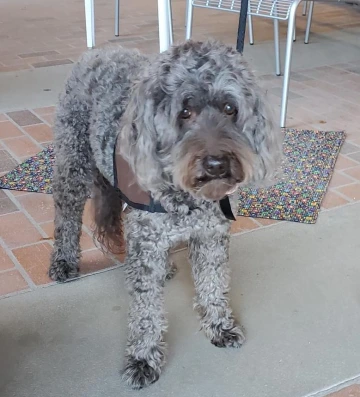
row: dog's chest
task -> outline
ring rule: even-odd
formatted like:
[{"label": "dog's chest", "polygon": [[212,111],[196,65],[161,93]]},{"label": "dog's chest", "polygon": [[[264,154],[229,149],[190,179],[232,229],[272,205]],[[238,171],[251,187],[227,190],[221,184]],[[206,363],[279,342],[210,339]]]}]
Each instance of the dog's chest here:
[{"label": "dog's chest", "polygon": [[187,241],[193,236],[215,232],[227,233],[229,229],[230,221],[225,218],[221,212],[217,202],[211,206],[192,210],[188,215],[161,213],[151,213],[144,211],[134,209],[128,207],[124,221],[126,238],[139,239],[153,242],[157,246],[165,249],[169,249],[180,242]]}]

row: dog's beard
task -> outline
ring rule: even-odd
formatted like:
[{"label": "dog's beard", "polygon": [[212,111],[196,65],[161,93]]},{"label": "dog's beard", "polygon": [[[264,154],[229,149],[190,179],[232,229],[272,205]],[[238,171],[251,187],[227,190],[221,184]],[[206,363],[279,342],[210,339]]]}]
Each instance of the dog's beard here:
[{"label": "dog's beard", "polygon": [[199,188],[195,187],[192,191],[197,195],[195,196],[202,198],[206,200],[211,200],[215,201],[220,200],[226,196],[231,194],[236,191],[237,187],[237,183],[230,181],[224,181],[220,179],[216,179],[209,182]]},{"label": "dog's beard", "polygon": [[[226,196],[234,193],[238,187],[261,187],[270,186],[281,180],[281,172],[274,175],[273,164],[274,156],[270,155],[266,158],[259,154],[255,153],[251,147],[244,141],[240,142],[229,138],[220,137],[214,141],[215,143],[209,145],[209,140],[198,139],[196,137],[181,143],[173,153],[174,162],[171,169],[172,179],[177,188],[186,191],[196,198],[213,201],[220,200]],[[204,169],[203,163],[204,157],[209,156],[225,156],[229,162],[229,171],[222,178],[213,178],[209,177]]]},{"label": "dog's beard", "polygon": [[232,152],[229,156],[230,162],[229,172],[222,177],[216,178],[212,178],[206,175],[202,165],[202,156],[199,155],[193,156],[191,152],[187,152],[184,156],[176,165],[173,175],[174,175],[174,181],[177,186],[197,198],[212,201],[220,200],[226,196],[235,192],[239,184],[243,183],[246,178],[247,180],[246,171],[249,167],[247,167],[247,162],[237,158]]}]

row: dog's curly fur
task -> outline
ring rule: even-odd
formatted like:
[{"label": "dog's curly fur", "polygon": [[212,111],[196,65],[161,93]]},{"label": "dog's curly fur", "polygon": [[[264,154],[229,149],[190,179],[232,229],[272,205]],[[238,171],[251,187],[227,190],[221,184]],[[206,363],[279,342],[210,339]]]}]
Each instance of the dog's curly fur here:
[{"label": "dog's curly fur", "polygon": [[[168,258],[169,249],[181,241],[188,240],[196,292],[195,304],[204,332],[213,344],[220,347],[240,347],[244,341],[244,334],[234,318],[229,303],[229,267],[228,262],[230,221],[225,218],[216,200],[233,191],[239,184],[263,179],[272,171],[280,152],[280,130],[275,127],[261,91],[241,55],[227,46],[214,42],[201,43],[189,41],[151,59],[137,52],[120,48],[94,50],[85,54],[75,66],[60,97],[55,122],[56,165],[53,185],[55,208],[55,240],[49,273],[53,280],[65,281],[78,275],[80,251],[79,243],[84,205],[89,194],[93,191],[97,238],[108,250],[115,252],[119,249],[123,217],[127,252],[125,271],[130,298],[129,329],[124,378],[133,388],[141,388],[158,380],[165,360],[164,336],[167,326],[163,307],[164,281],[175,272]],[[124,216],[119,192],[114,188],[113,155],[116,139],[120,151],[132,168],[140,185],[162,204],[167,213],[150,213],[133,209]],[[226,173],[214,177],[203,164],[208,155],[225,162]]]}]

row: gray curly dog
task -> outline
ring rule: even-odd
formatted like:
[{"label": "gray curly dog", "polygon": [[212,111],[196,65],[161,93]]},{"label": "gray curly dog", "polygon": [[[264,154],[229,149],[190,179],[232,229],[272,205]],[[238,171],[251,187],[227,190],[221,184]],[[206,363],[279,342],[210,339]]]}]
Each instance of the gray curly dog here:
[{"label": "gray curly dog", "polygon": [[[53,280],[62,282],[78,276],[80,252],[79,244],[84,206],[88,197],[92,193],[97,238],[108,251],[117,252],[124,232],[127,256],[124,266],[130,298],[129,327],[124,378],[131,387],[138,389],[157,381],[165,362],[165,347],[164,336],[167,326],[164,311],[164,282],[176,272],[168,257],[170,249],[182,241],[189,241],[190,259],[196,292],[195,307],[198,311],[203,331],[214,345],[220,347],[240,347],[244,341],[244,334],[234,318],[228,297],[230,277],[228,258],[231,221],[224,216],[219,201],[236,190],[237,186],[262,180],[274,171],[281,148],[281,131],[275,127],[261,91],[242,56],[230,47],[213,41],[201,42],[188,41],[152,58],[147,57],[135,51],[118,48],[92,50],[84,55],[74,68],[60,97],[55,122],[56,165],[53,186],[55,209],[55,240],[49,272]],[[128,207],[123,211],[123,197],[117,186],[117,177],[114,166],[114,152],[118,152],[135,175],[134,182],[165,211],[154,212]]]}]

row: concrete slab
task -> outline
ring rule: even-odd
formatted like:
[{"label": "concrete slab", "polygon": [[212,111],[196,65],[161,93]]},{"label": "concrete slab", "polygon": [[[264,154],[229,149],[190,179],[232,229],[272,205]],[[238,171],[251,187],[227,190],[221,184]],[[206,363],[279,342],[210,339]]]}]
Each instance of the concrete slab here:
[{"label": "concrete slab", "polygon": [[316,225],[285,223],[233,238],[231,251],[233,308],[247,330],[247,341],[241,350],[224,350],[213,347],[198,330],[199,324],[192,309],[193,288],[185,252],[176,253],[175,259],[180,268],[179,274],[167,285],[166,296],[169,325],[167,339],[169,343],[168,363],[160,381],[148,389],[138,392],[129,391],[122,383],[119,376],[126,339],[127,296],[121,269],[113,270],[64,285],[60,285],[17,296],[0,301],[0,396],[5,397],[103,397],[143,395],[150,397],[219,397],[301,397],[360,374],[359,350],[360,310],[360,243],[358,226],[360,207],[360,203],[322,214]]},{"label": "concrete slab", "polygon": [[51,105],[57,102],[59,92],[63,87],[64,82],[73,65],[62,65],[60,66],[48,67],[36,69],[13,72],[6,72],[0,73],[0,113],[21,109],[43,107]]},{"label": "concrete slab", "polygon": [[[298,32],[297,39],[293,44],[292,57],[292,71],[304,69],[324,66],[355,61],[360,60],[360,43],[358,39],[360,30],[358,26],[355,28],[321,34],[311,33],[309,44],[304,44],[304,36],[303,32]],[[255,43],[252,47],[247,43],[244,50],[244,56],[258,74],[275,74],[274,41],[260,42],[256,42],[255,36]],[[286,43],[285,40],[281,40],[280,45],[281,63],[283,72]]]}]

